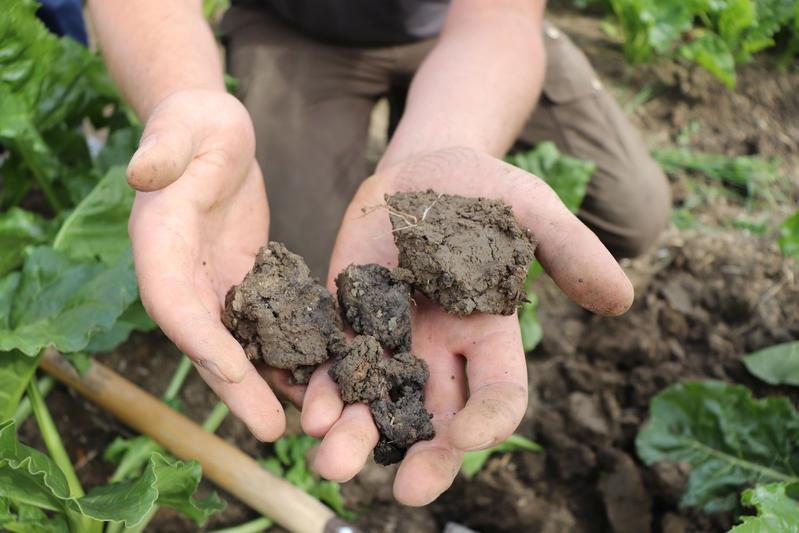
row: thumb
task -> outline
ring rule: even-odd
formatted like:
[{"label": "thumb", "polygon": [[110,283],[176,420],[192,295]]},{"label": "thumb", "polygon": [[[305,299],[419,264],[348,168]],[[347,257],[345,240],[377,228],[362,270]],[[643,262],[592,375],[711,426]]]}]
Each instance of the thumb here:
[{"label": "thumb", "polygon": [[163,189],[178,179],[185,171],[195,154],[196,144],[192,130],[182,120],[178,119],[166,109],[162,110],[156,109],[146,124],[139,146],[129,162],[127,170],[127,180],[130,186],[138,191],[147,192]]}]

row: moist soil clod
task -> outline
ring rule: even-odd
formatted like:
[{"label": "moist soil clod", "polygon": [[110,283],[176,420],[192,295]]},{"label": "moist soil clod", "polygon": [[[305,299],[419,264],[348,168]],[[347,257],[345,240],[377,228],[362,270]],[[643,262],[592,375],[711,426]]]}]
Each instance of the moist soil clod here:
[{"label": "moist soil clod", "polygon": [[340,388],[342,398],[345,403],[363,402],[368,404],[380,434],[380,440],[374,451],[375,461],[385,465],[400,461],[409,447],[420,440],[430,440],[436,435],[431,422],[432,416],[423,406],[423,387],[429,376],[427,363],[406,351],[391,358],[384,357],[380,343],[372,336],[358,335],[349,344],[341,347],[339,357],[329,370],[329,374]]},{"label": "moist soil clod", "polygon": [[441,194],[428,190],[386,195],[395,242],[399,250],[399,266],[412,272],[414,286],[449,312],[462,317],[475,312],[511,315],[525,299],[524,284],[528,268],[533,259],[536,244],[532,234],[519,226],[510,207],[500,200]]},{"label": "moist soil clod", "polygon": [[343,341],[342,324],[333,295],[310,275],[309,269],[301,257],[287,250],[282,243],[271,242],[259,250],[253,267],[240,284],[232,287],[227,293],[222,321],[242,346],[249,359],[263,359],[268,365],[291,371],[294,383],[307,383],[314,368],[327,360],[335,345]]},{"label": "moist soil clod", "polygon": [[383,347],[394,352],[410,351],[411,345],[411,306],[412,286],[402,279],[408,275],[396,274],[384,266],[373,264],[365,265],[350,265],[336,277],[338,300],[344,317],[356,333],[375,337]]}]

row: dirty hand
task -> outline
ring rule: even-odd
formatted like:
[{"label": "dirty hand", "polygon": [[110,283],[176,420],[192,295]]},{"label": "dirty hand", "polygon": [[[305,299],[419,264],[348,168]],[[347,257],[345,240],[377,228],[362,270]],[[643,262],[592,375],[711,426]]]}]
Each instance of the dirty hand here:
[{"label": "dirty hand", "polygon": [[[331,261],[328,288],[335,290],[334,276],[350,264],[379,263],[393,268],[399,260],[388,215],[380,209],[364,216],[362,209],[383,204],[385,193],[428,189],[462,196],[499,198],[511,206],[522,227],[529,228],[540,242],[535,254],[547,272],[570,298],[592,311],[609,315],[622,314],[630,305],[634,294],[629,280],[598,238],[568,211],[553,191],[541,180],[486,154],[459,148],[427,153],[382,170],[364,182],[346,212]],[[448,314],[437,305],[417,293],[413,321],[413,353],[427,361],[431,375],[425,389],[425,407],[433,414],[436,438],[412,445],[398,470],[394,485],[395,498],[407,505],[426,505],[450,486],[458,471],[464,451],[487,448],[501,442],[515,430],[525,413],[528,399],[526,365],[517,317],[476,314],[463,318]],[[313,375],[305,395],[301,424],[307,433],[324,438],[315,459],[315,469],[326,478],[341,481],[349,479],[363,467],[379,437],[366,404],[344,406],[324,366]]]},{"label": "dirty hand", "polygon": [[262,440],[274,440],[284,431],[285,419],[281,405],[267,384],[246,357],[241,347],[220,322],[220,315],[227,289],[242,279],[253,263],[256,252],[267,240],[268,212],[262,176],[254,157],[255,143],[251,120],[243,106],[232,96],[220,91],[192,90],[173,93],[155,108],[147,121],[140,146],[128,166],[128,182],[138,190],[129,223],[129,229],[142,300],[148,312],[175,344],[191,358],[203,378],[240,419]]}]

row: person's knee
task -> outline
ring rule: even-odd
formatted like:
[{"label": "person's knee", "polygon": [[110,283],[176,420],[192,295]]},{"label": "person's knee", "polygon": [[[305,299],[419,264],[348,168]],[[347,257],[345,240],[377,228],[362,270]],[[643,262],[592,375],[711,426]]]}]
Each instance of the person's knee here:
[{"label": "person's knee", "polygon": [[[650,164],[635,166],[627,166],[623,171],[627,173],[614,179],[605,179],[602,194],[587,197],[579,217],[594,231],[606,247],[618,258],[639,256],[651,248],[668,224],[671,208],[671,195],[669,183],[662,171],[652,160]],[[622,171],[618,167],[615,172]]]}]

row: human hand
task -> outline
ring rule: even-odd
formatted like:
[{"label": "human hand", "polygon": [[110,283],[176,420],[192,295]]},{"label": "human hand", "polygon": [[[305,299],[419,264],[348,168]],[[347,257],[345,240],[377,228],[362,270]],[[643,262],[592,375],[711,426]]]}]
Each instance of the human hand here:
[{"label": "human hand", "polygon": [[[388,215],[377,210],[365,216],[362,209],[384,204],[384,194],[401,191],[433,189],[438,192],[475,197],[499,198],[511,206],[521,226],[530,229],[538,240],[537,259],[566,295],[590,310],[607,315],[621,315],[632,303],[633,289],[625,274],[595,235],[574,216],[543,181],[496,158],[468,149],[447,149],[422,155],[383,169],[363,183],[346,212],[331,260],[328,288],[335,290],[334,277],[349,264],[379,263],[394,268],[399,260]],[[418,442],[409,449],[398,470],[394,484],[395,498],[406,505],[426,505],[450,486],[461,464],[464,451],[488,448],[504,440],[516,429],[525,412],[528,399],[526,364],[517,317],[476,314],[463,318],[446,313],[436,304],[417,294],[413,318],[413,353],[427,362],[431,373],[425,389],[425,406],[432,414],[436,435],[433,440]],[[313,436],[324,437],[315,459],[315,468],[324,478],[345,481],[361,470],[379,437],[366,404],[344,406],[325,366],[313,375],[305,395],[302,416],[302,428]]]},{"label": "human hand", "polygon": [[129,228],[142,301],[149,314],[175,344],[191,358],[204,380],[260,440],[275,440],[285,429],[285,419],[282,407],[270,388],[220,321],[225,295],[231,286],[240,282],[253,263],[257,250],[267,242],[268,210],[261,172],[255,159],[255,138],[250,118],[243,106],[232,96],[220,91],[192,90],[172,94],[155,108],[148,119],[139,148],[128,166],[128,182],[138,191],[129,221]]}]

